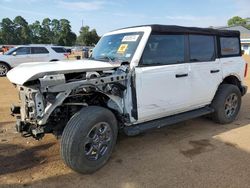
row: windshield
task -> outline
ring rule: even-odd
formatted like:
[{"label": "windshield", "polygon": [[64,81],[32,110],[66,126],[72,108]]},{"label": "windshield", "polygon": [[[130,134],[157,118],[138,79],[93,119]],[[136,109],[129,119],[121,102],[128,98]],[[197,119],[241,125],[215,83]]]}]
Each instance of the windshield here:
[{"label": "windshield", "polygon": [[18,48],[15,47],[10,49],[3,55],[12,55],[12,53]]},{"label": "windshield", "polygon": [[94,49],[91,58],[95,60],[99,60],[103,61],[112,62],[116,61],[123,62],[130,62],[141,39],[143,34],[143,32],[133,32],[129,33],[126,33],[110,35],[102,37]]}]

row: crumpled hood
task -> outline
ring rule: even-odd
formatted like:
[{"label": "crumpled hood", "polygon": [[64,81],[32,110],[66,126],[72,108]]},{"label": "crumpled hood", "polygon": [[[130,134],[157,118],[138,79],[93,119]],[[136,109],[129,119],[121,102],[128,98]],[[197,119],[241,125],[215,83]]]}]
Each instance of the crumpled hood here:
[{"label": "crumpled hood", "polygon": [[25,82],[35,80],[42,77],[46,75],[57,74],[61,74],[70,73],[95,71],[110,70],[114,68],[118,67],[121,65],[118,63],[111,63],[98,61],[90,60],[76,60],[72,61],[66,61],[44,62],[39,62],[25,63],[18,66],[9,71],[7,74],[8,79],[13,83],[19,85],[23,85]]}]

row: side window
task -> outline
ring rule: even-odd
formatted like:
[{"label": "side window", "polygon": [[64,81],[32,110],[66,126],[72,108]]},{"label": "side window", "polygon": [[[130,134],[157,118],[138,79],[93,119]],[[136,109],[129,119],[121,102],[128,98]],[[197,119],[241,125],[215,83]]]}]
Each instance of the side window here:
[{"label": "side window", "polygon": [[240,43],[238,38],[236,37],[221,37],[220,40],[221,51],[221,55],[224,56],[239,55],[240,53]]},{"label": "side window", "polygon": [[66,52],[65,48],[59,47],[52,47],[53,50],[57,53],[66,53]]},{"label": "side window", "polygon": [[165,65],[172,64],[183,63],[185,58],[185,39],[184,35],[151,35],[145,48],[142,56],[141,63],[143,65]]},{"label": "side window", "polygon": [[198,35],[189,35],[190,54],[190,61],[193,62],[211,61],[215,60],[215,43],[214,36]]},{"label": "side window", "polygon": [[50,52],[44,47],[32,47],[31,49],[31,53],[34,54],[46,54]]},{"label": "side window", "polygon": [[16,49],[15,53],[17,54],[15,55],[25,55],[30,54],[30,47],[21,47],[17,49]]}]

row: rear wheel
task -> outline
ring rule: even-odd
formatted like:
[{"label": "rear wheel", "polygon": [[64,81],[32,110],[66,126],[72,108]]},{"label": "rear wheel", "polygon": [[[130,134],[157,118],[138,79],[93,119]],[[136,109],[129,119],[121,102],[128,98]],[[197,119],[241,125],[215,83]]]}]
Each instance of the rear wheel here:
[{"label": "rear wheel", "polygon": [[100,168],[106,163],[110,156],[116,142],[118,129],[116,119],[112,112],[107,109],[100,107],[95,106],[91,106],[82,109],[82,110],[73,116],[66,126],[63,132],[61,143],[61,155],[66,164],[72,169],[80,173],[90,173],[95,171]]},{"label": "rear wheel", "polygon": [[4,63],[0,63],[0,77],[6,76],[7,73],[10,69],[8,65]]},{"label": "rear wheel", "polygon": [[211,106],[215,109],[215,111],[212,115],[213,120],[216,122],[223,124],[225,124],[233,122],[236,118],[239,112],[241,105],[241,93],[238,87],[234,85],[226,84],[222,84],[219,88],[216,94]]}]

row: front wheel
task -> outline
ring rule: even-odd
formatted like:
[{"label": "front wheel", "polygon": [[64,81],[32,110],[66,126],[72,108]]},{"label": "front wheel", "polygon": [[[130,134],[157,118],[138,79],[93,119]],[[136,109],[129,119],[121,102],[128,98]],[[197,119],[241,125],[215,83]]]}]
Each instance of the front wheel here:
[{"label": "front wheel", "polygon": [[225,124],[233,122],[236,118],[239,112],[241,105],[241,93],[238,87],[234,85],[226,84],[222,84],[219,88],[211,105],[215,110],[215,111],[212,115],[213,120],[218,123]]},{"label": "front wheel", "polygon": [[113,113],[107,109],[101,107],[95,106],[91,106],[84,108],[72,117],[66,126],[63,132],[61,143],[61,155],[65,163],[72,169],[77,172],[82,173],[91,173],[102,167],[108,160],[111,154],[116,142],[118,130],[117,126],[117,122],[115,117]]},{"label": "front wheel", "polygon": [[0,77],[6,76],[6,75],[9,70],[10,69],[8,65],[4,63],[0,63]]}]

